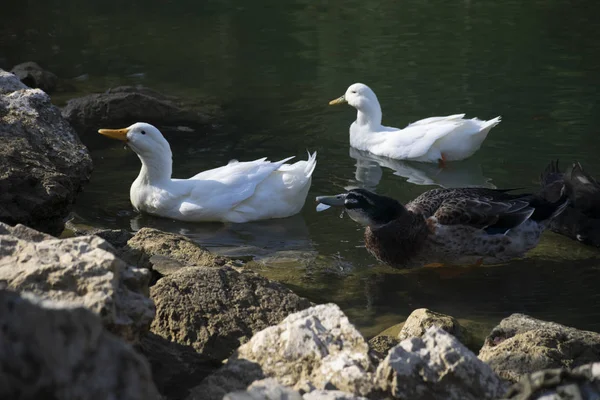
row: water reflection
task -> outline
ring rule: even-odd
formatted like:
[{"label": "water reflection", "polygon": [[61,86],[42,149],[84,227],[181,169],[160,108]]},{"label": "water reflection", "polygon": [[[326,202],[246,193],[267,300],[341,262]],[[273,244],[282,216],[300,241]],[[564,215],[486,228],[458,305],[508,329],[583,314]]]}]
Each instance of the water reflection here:
[{"label": "water reflection", "polygon": [[286,218],[237,224],[207,223],[189,223],[162,218],[153,217],[148,215],[137,214],[130,221],[131,230],[136,231],[144,227],[148,227],[187,236],[194,241],[216,253],[226,256],[244,258],[273,262],[277,262],[287,259],[310,259],[316,257],[316,251],[309,235],[309,231],[303,217],[299,215]]},{"label": "water reflection", "polygon": [[360,186],[373,191],[379,183],[383,174],[382,167],[388,168],[394,171],[394,175],[405,177],[408,182],[418,185],[434,185],[447,188],[460,187],[480,187],[495,188],[495,185],[491,183],[491,179],[484,176],[480,165],[472,159],[449,163],[443,169],[434,163],[426,163],[397,160],[379,156],[350,147],[349,155],[356,160],[355,180]]}]

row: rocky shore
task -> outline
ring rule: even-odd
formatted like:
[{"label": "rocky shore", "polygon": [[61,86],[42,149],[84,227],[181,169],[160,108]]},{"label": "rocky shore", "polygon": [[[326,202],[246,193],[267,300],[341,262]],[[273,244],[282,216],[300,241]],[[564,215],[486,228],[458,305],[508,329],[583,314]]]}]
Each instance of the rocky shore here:
[{"label": "rocky shore", "polygon": [[[74,237],[58,239],[76,196],[92,173],[91,157],[76,133],[43,91],[26,87],[15,75],[0,70],[0,133],[4,144],[0,151],[0,243],[0,399],[130,399],[243,400],[460,399],[600,399],[600,335],[519,314],[507,315],[488,335],[483,343],[455,318],[425,309],[417,309],[401,325],[367,341],[336,304],[314,304],[281,285],[258,275],[240,262],[212,254],[186,237],[149,228],[133,232],[113,230],[73,230]],[[84,121],[85,112],[76,111],[79,103],[68,106],[62,114]]]}]

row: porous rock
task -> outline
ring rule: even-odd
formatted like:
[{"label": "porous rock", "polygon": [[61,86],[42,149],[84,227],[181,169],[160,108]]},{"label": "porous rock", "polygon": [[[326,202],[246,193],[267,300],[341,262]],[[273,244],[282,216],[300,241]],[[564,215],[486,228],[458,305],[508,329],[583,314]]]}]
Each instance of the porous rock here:
[{"label": "porous rock", "polygon": [[479,358],[489,364],[492,368],[501,378],[515,382],[522,376],[542,369],[563,368],[571,369],[586,364],[600,360],[600,334],[594,332],[584,331],[551,322],[542,321],[522,314],[514,314],[504,319],[491,331],[479,353]]},{"label": "porous rock", "polygon": [[495,399],[502,395],[505,389],[502,382],[491,369],[455,338],[440,328],[432,326],[420,337],[411,338],[403,341],[391,350],[385,360],[379,365],[376,375],[376,379],[381,389],[391,394],[394,398],[405,399],[419,399],[474,400]]},{"label": "porous rock", "polygon": [[148,400],[159,399],[147,362],[129,346],[105,330],[100,319],[88,310],[72,305],[39,298],[30,294],[19,294],[6,290],[0,290],[0,394],[0,398],[28,400],[41,399],[77,399],[86,400],[115,399]]},{"label": "porous rock", "polygon": [[552,369],[537,371],[531,374],[525,376],[508,390],[504,398],[508,400],[595,400],[600,399],[600,363],[593,363],[581,366],[572,370],[564,369]]},{"label": "porous rock", "polygon": [[[283,385],[306,392],[317,390],[339,390],[356,396],[364,396],[374,391],[373,376],[373,369],[368,352],[368,344],[335,303],[315,306],[290,315],[277,325],[269,327],[255,334],[250,341],[241,346],[229,359],[227,364],[192,390],[190,399],[216,399],[233,390],[240,390],[240,387],[231,387],[229,381],[223,377],[232,376],[232,371],[241,369],[240,365],[253,365],[254,373],[246,375],[247,382],[237,382],[236,385],[247,384],[264,376],[274,378]],[[209,391],[215,397],[205,397]]]},{"label": "porous rock", "polygon": [[114,333],[131,342],[136,342],[140,334],[146,332],[154,315],[153,302],[147,297],[148,293],[149,272],[145,269],[128,265],[113,255],[111,246],[101,238],[94,236],[87,236],[59,239],[43,234],[21,225],[14,227],[0,223],[0,278],[10,290],[31,292],[43,298],[66,304],[85,307],[100,317],[107,328]]},{"label": "porous rock", "polygon": [[13,74],[0,70],[0,161],[0,221],[13,225],[20,223],[54,235],[60,234],[64,226],[64,219],[71,210],[76,195],[88,180],[92,170],[92,161],[89,153],[67,121],[61,115],[59,110],[51,104],[49,96],[41,90],[28,88]]},{"label": "porous rock", "polygon": [[219,361],[225,359],[237,348],[260,330],[279,322],[288,315],[311,306],[309,301],[298,296],[282,285],[262,277],[250,271],[239,272],[229,267],[186,267],[159,280],[150,290],[152,298],[156,305],[156,316],[151,326],[152,331],[168,340],[191,346],[197,351],[208,357]]}]

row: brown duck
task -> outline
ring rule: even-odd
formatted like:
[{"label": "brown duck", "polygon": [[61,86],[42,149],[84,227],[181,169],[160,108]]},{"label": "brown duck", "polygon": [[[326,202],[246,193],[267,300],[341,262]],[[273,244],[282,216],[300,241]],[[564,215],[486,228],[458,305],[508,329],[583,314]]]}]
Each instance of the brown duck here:
[{"label": "brown duck", "polygon": [[366,227],[364,237],[367,250],[379,260],[397,268],[428,265],[499,263],[521,256],[537,245],[542,233],[550,221],[562,212],[569,201],[562,192],[554,203],[540,194],[514,194],[507,190],[480,188],[430,189],[404,206],[392,198],[376,194],[364,189],[354,189],[338,195],[317,197],[318,211],[333,206],[343,206],[350,218]]}]

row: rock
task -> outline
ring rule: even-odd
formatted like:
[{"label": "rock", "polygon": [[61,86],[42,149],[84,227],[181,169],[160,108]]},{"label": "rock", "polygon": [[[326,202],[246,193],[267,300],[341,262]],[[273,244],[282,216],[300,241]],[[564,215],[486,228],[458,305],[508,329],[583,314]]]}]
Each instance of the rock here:
[{"label": "rock", "polygon": [[[137,258],[137,265],[143,265],[149,268],[153,268],[152,256],[156,256],[153,261],[160,262],[166,262],[167,258],[181,266],[190,266],[203,267],[222,266],[226,264],[228,260],[224,257],[216,256],[200,246],[186,236],[165,232],[156,229],[148,228],[141,228],[127,243],[128,251],[132,250],[130,257]],[[170,270],[172,273],[175,269]]]},{"label": "rock", "polygon": [[146,332],[154,316],[154,307],[152,301],[147,297],[149,276],[149,272],[145,269],[130,266],[114,256],[112,247],[100,237],[88,236],[60,239],[45,235],[20,225],[13,227],[0,223],[0,281],[4,281],[9,289],[31,292],[43,298],[74,306],[83,306],[99,316],[110,331],[132,342],[136,342],[140,334]]},{"label": "rock", "polygon": [[279,384],[276,379],[271,378],[258,381],[251,384],[246,391],[240,391],[227,394],[222,400],[280,400],[284,399],[289,400],[303,400],[302,395],[298,392]]},{"label": "rock", "polygon": [[265,378],[265,376],[259,364],[248,360],[239,359],[234,363],[229,363],[225,366],[203,380],[200,384],[191,390],[187,400],[221,400],[226,395],[231,392],[240,391],[245,391],[250,384]]},{"label": "rock", "polygon": [[526,376],[518,383],[514,385],[509,389],[504,398],[512,400],[593,400],[600,399],[600,363],[594,363],[581,366],[571,371],[564,369],[553,369],[538,371]]},{"label": "rock", "polygon": [[279,322],[288,315],[311,306],[309,301],[298,296],[282,285],[268,280],[250,271],[238,272],[228,267],[215,268],[205,267],[186,267],[159,280],[151,289],[151,295],[156,305],[156,316],[151,326],[152,331],[168,340],[191,346],[197,351],[210,358],[220,361],[228,357],[237,348],[260,330]]},{"label": "rock", "polygon": [[372,351],[375,352],[375,356],[380,360],[386,357],[386,356],[391,349],[397,345],[400,341],[396,338],[389,336],[383,335],[379,335],[374,337],[368,341],[369,346]]},{"label": "rock", "polygon": [[409,316],[402,327],[397,337],[399,341],[415,337],[420,337],[424,335],[428,328],[432,326],[437,326],[452,335],[467,347],[473,349],[479,349],[479,346],[473,343],[472,337],[459,323],[456,319],[450,316],[432,311],[425,308],[421,308],[413,311]]},{"label": "rock", "polygon": [[147,359],[151,366],[155,384],[162,395],[171,400],[182,399],[187,396],[189,390],[221,366],[221,362],[210,360],[195,351],[192,347],[170,342],[155,334],[149,333],[141,339],[139,346],[140,351]]},{"label": "rock", "polygon": [[376,377],[378,383],[382,390],[390,393],[393,397],[403,399],[441,399],[450,400],[454,399],[469,400],[495,399],[502,395],[504,391],[503,383],[496,375],[489,366],[482,362],[469,350],[455,338],[440,328],[433,326],[428,328],[422,337],[416,337],[405,340],[391,350],[386,358],[378,367]]},{"label": "rock", "polygon": [[273,378],[268,378],[253,383],[248,387],[247,391],[242,391],[230,393],[223,398],[223,400],[368,400],[363,397],[358,397],[351,394],[339,391],[323,390],[317,390],[307,393],[303,396],[298,392],[282,385]]},{"label": "rock", "polygon": [[31,88],[38,88],[48,93],[52,92],[57,88],[58,79],[56,75],[43,69],[35,62],[24,62],[13,67],[13,68],[10,72],[16,75],[21,82]]},{"label": "rock", "polygon": [[345,392],[330,390],[317,390],[304,394],[303,400],[368,400],[367,398],[350,394]]},{"label": "rock", "polygon": [[98,128],[122,128],[137,122],[147,122],[156,125],[184,125],[206,129],[209,125],[209,118],[206,114],[187,108],[179,103],[176,99],[161,94],[148,88],[126,86],[109,89],[105,93],[93,94],[70,100],[62,111],[63,117],[69,121],[87,145],[104,142],[97,133]]},{"label": "rock", "polygon": [[501,321],[499,325],[492,330],[479,353],[479,358],[489,364],[496,373],[502,378],[514,382],[524,375],[539,370],[551,368],[572,368],[600,360],[600,334],[592,332],[578,330],[555,323],[538,320],[522,314],[514,314]]},{"label": "rock", "polygon": [[21,83],[15,75],[0,70],[0,169],[0,221],[13,225],[20,223],[57,236],[63,230],[64,220],[71,209],[76,195],[88,180],[92,170],[92,161],[89,153],[67,121],[62,118],[58,109],[51,104],[49,96],[39,89],[30,89]]},{"label": "rock", "polygon": [[[315,306],[288,316],[278,325],[269,327],[255,334],[249,342],[241,346],[229,359],[225,366],[209,377],[191,392],[190,399],[220,399],[223,394],[240,389],[239,385],[261,379],[260,375],[275,378],[283,385],[306,392],[316,390],[340,390],[355,395],[365,396],[374,390],[373,377],[373,368],[368,353],[368,344],[335,303]],[[226,378],[235,374],[231,371],[243,370],[243,366],[251,365],[254,370],[251,374],[245,373],[246,382],[234,382],[239,387],[233,387]]]},{"label": "rock", "polygon": [[105,330],[100,319],[86,309],[38,298],[30,294],[17,294],[10,291],[0,290],[0,368],[0,399],[113,399],[150,400],[159,398],[147,362],[129,346]]}]

